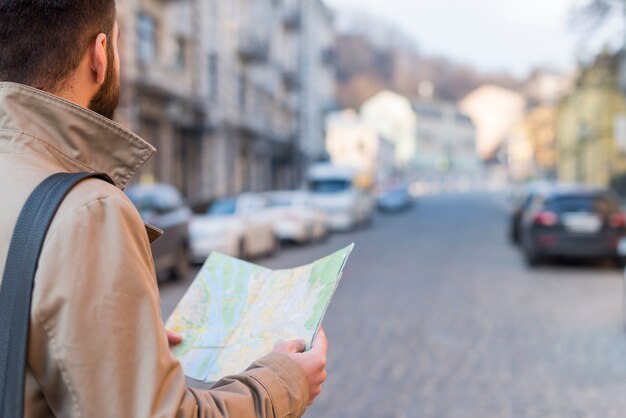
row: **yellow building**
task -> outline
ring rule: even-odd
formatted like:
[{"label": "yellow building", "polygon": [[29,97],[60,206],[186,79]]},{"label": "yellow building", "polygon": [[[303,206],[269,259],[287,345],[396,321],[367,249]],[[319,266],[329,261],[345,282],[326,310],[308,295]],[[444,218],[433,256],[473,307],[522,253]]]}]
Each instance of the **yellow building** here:
[{"label": "yellow building", "polygon": [[618,86],[619,57],[603,51],[590,67],[581,70],[573,92],[563,100],[558,109],[557,125],[558,179],[569,182],[580,182],[600,186],[606,186],[615,178],[622,176],[626,173],[626,155],[618,138],[616,127],[623,119],[626,112],[626,102]]},{"label": "yellow building", "polygon": [[508,145],[509,164],[512,177],[517,180],[525,180],[535,177],[552,177],[556,171],[557,165],[556,134],[557,108],[551,105],[539,105],[529,110],[521,121],[514,128],[509,136]]},{"label": "yellow building", "polygon": [[533,145],[535,165],[537,169],[544,173],[550,173],[555,171],[557,166],[556,133],[557,108],[550,105],[539,106],[531,110],[525,119],[525,127]]}]

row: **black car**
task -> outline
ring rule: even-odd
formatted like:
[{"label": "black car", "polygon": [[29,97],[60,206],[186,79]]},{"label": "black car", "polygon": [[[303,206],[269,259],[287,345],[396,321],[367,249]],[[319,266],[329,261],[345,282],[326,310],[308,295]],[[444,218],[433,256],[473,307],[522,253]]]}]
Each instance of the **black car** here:
[{"label": "black car", "polygon": [[621,241],[626,235],[626,219],[618,198],[614,193],[608,190],[578,187],[567,190],[562,189],[534,197],[523,215],[520,228],[520,241],[527,263],[532,266],[537,264],[549,257],[558,256],[580,258],[611,258],[623,263],[618,251]]},{"label": "black car", "polygon": [[535,197],[535,193],[531,192],[520,199],[514,205],[511,215],[509,225],[509,239],[512,244],[516,245],[520,245],[520,232],[522,220],[523,216],[525,212],[529,207]]},{"label": "black car", "polygon": [[529,208],[534,199],[547,194],[551,191],[566,187],[566,185],[560,185],[557,183],[541,181],[530,184],[526,187],[523,192],[517,195],[513,203],[509,224],[508,235],[510,242],[515,245],[519,245],[521,240],[520,235],[521,224],[525,213]]},{"label": "black car", "polygon": [[128,188],[127,194],[138,210],[144,222],[164,231],[163,236],[152,244],[152,251],[156,269],[158,273],[165,273],[172,279],[184,278],[188,273],[190,260],[189,227],[191,216],[191,210],[185,205],[179,192],[175,187],[165,184],[155,184],[151,185],[138,185]]}]

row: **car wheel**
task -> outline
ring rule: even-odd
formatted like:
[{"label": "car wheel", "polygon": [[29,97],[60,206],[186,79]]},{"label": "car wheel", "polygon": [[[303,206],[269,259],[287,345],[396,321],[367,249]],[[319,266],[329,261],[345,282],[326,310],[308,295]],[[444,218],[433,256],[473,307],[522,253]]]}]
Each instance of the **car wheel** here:
[{"label": "car wheel", "polygon": [[248,259],[247,247],[244,239],[241,239],[238,246],[238,258],[244,260]]},{"label": "car wheel", "polygon": [[528,246],[525,246],[524,251],[523,249],[524,254],[524,258],[527,266],[531,267],[535,267],[539,266],[543,263],[544,259],[544,257],[539,254],[534,250]]},{"label": "car wheel", "polygon": [[513,226],[511,226],[509,230],[509,241],[512,245],[517,246],[521,243],[520,242],[519,231]]},{"label": "car wheel", "polygon": [[171,280],[176,280],[183,279],[187,277],[189,273],[190,262],[190,258],[189,249],[187,244],[182,244],[179,249],[177,254],[176,263],[171,270],[170,277]]},{"label": "car wheel", "polygon": [[526,265],[529,267],[536,267],[540,265],[541,263],[541,259],[536,255],[527,251],[524,252],[524,253]]},{"label": "car wheel", "polygon": [[366,229],[370,228],[372,226],[373,222],[373,214],[369,214],[371,215],[366,216],[361,225],[361,228]]},{"label": "car wheel", "polygon": [[316,229],[314,224],[311,224],[311,225],[307,227],[306,234],[306,236],[302,243],[304,244],[308,244],[316,241],[317,240],[316,235]]},{"label": "car wheel", "polygon": [[280,248],[280,240],[275,236],[273,236],[273,240],[271,249],[270,250],[268,255],[270,256],[274,256],[275,255],[279,252]]},{"label": "car wheel", "polygon": [[615,259],[615,262],[619,268],[623,269],[626,268],[626,257],[621,256],[617,256]]},{"label": "car wheel", "polygon": [[534,249],[530,241],[531,238],[525,234],[520,234],[520,246],[523,253],[525,262],[528,267],[536,267],[540,265],[544,261],[544,257]]}]

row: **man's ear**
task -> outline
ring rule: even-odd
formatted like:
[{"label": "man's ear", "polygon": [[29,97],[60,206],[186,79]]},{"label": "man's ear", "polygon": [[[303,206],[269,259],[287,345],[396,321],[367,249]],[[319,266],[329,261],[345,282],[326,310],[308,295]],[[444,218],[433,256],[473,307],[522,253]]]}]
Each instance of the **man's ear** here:
[{"label": "man's ear", "polygon": [[96,84],[101,85],[104,83],[107,72],[107,44],[108,40],[106,35],[104,33],[100,33],[96,38],[92,45],[91,58],[91,68],[93,72],[93,80]]}]

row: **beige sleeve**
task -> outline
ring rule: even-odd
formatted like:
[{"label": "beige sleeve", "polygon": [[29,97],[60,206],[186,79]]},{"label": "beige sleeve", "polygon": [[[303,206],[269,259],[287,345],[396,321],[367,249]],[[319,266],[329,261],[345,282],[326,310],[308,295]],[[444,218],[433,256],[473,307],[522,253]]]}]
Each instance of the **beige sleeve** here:
[{"label": "beige sleeve", "polygon": [[132,204],[122,196],[101,198],[75,210],[51,230],[45,243],[37,276],[31,329],[36,334],[30,344],[29,367],[55,415],[66,417],[161,417],[300,417],[305,411],[309,394],[304,372],[288,357],[275,353],[257,361],[247,372],[221,380],[210,390],[186,389],[182,368],[170,352],[160,313],[158,292],[149,245],[142,222]]}]

